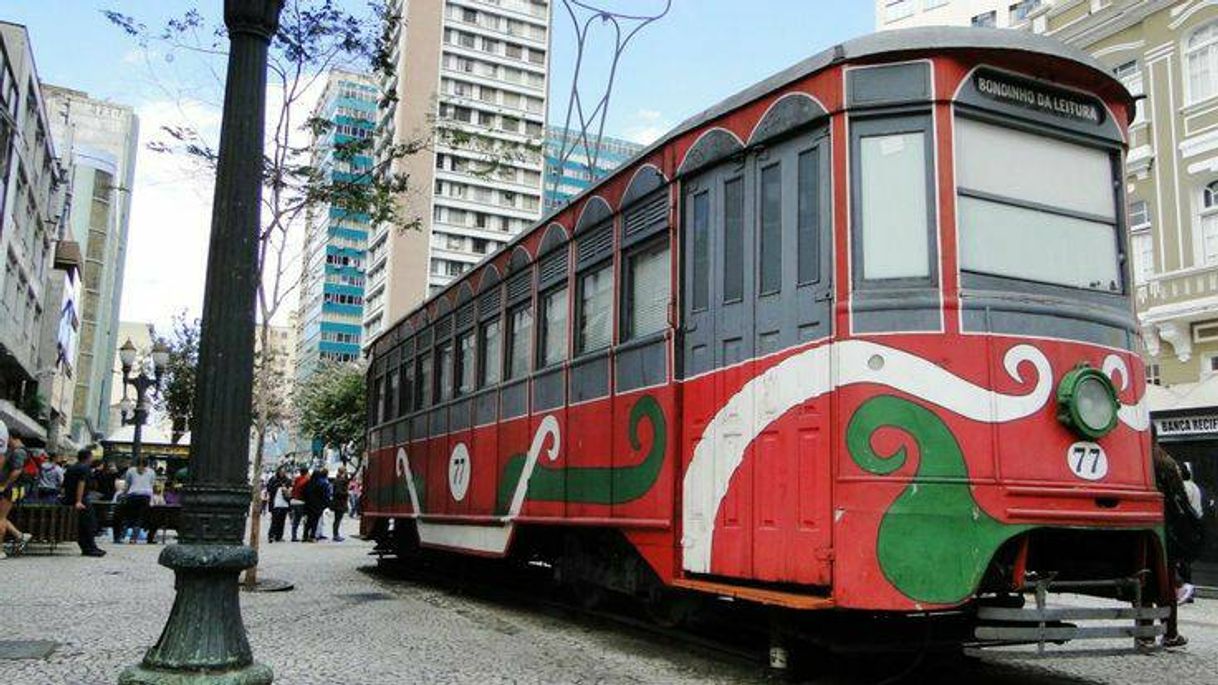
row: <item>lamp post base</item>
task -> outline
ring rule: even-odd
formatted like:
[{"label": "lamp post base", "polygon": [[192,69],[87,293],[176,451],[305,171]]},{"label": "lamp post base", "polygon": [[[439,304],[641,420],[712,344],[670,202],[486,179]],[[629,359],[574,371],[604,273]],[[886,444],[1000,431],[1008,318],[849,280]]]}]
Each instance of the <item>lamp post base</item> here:
[{"label": "lamp post base", "polygon": [[254,662],[240,613],[238,577],[240,572],[256,563],[258,555],[250,547],[200,544],[175,544],[162,549],[158,563],[174,570],[177,594],[170,616],[158,642],[149,649],[140,665],[128,668],[119,678],[120,685],[267,685],[273,680],[271,667]]}]

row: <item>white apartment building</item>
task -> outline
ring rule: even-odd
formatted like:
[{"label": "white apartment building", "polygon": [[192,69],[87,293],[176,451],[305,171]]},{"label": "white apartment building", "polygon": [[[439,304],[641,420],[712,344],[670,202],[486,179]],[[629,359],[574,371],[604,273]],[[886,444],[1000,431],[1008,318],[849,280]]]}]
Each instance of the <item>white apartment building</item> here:
[{"label": "white apartment building", "polygon": [[[875,0],[875,22],[877,30],[942,25],[1005,28],[1021,25],[1026,22],[1044,22],[1044,11],[1053,3],[1043,0]],[[1095,5],[1107,5],[1109,0],[1082,0]],[[1043,26],[1032,28],[1040,33],[1044,30]]]},{"label": "white apartment building", "polygon": [[401,199],[404,221],[417,224],[419,231],[396,226],[377,226],[369,242],[363,341],[370,341],[382,327],[409,312],[427,296],[473,266],[537,220],[542,215],[543,159],[547,102],[551,0],[434,0],[426,2],[399,1],[401,19],[394,31],[396,75],[381,88],[397,93],[396,108],[382,110],[378,126],[378,154],[392,143],[431,139],[426,151],[396,161],[396,172],[409,174],[410,186]]}]

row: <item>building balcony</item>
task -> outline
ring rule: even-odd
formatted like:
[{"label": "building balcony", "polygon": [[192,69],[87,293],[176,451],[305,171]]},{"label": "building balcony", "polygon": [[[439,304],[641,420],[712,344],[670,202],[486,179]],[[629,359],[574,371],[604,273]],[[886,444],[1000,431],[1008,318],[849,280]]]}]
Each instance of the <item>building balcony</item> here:
[{"label": "building balcony", "polygon": [[1135,288],[1135,300],[1147,352],[1152,356],[1158,356],[1163,349],[1162,343],[1166,342],[1179,360],[1186,363],[1192,356],[1193,335],[1192,324],[1218,319],[1218,264],[1202,266],[1154,276]]}]

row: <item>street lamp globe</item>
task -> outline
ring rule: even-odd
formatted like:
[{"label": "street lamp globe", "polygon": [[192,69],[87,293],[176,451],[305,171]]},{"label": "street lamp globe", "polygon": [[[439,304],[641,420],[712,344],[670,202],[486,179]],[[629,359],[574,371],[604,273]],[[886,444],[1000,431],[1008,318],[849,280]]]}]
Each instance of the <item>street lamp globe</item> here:
[{"label": "street lamp globe", "polygon": [[124,368],[128,368],[131,367],[135,360],[137,349],[129,337],[124,344],[119,349],[119,358]]},{"label": "street lamp globe", "polygon": [[162,372],[167,366],[169,362],[169,349],[163,342],[158,340],[152,349],[152,358],[155,369],[158,373]]},{"label": "street lamp globe", "polygon": [[127,397],[124,397],[119,403],[120,414],[125,418],[129,416],[133,412],[135,405],[134,401]]}]

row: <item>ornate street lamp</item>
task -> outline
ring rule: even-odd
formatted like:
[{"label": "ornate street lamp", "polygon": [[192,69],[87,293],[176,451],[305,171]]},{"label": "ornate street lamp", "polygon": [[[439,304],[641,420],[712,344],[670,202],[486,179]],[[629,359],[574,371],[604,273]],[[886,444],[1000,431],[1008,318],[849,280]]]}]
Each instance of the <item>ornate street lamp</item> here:
[{"label": "ornate street lamp", "polygon": [[163,633],[138,666],[129,667],[120,678],[120,684],[175,685],[211,684],[260,685],[272,682],[271,668],[254,662],[240,612],[237,575],[257,562],[257,553],[242,543],[250,498],[248,448],[251,415],[258,252],[262,182],[268,46],[277,29],[284,0],[224,0],[224,17],[230,42],[199,351],[194,421],[187,484],[184,488],[178,543],[163,548],[158,562],[175,571],[176,597]]},{"label": "ornate street lamp", "polygon": [[[129,338],[119,350],[119,356],[122,369],[123,397],[119,404],[122,423],[135,426],[132,447],[132,460],[134,464],[139,464],[142,454],[142,430],[148,415],[147,391],[158,392],[164,371],[168,363],[168,350],[160,340],[153,347],[152,354],[154,375],[150,378],[143,367],[133,370],[137,349]],[[134,401],[126,395],[129,386],[136,392]]]}]

